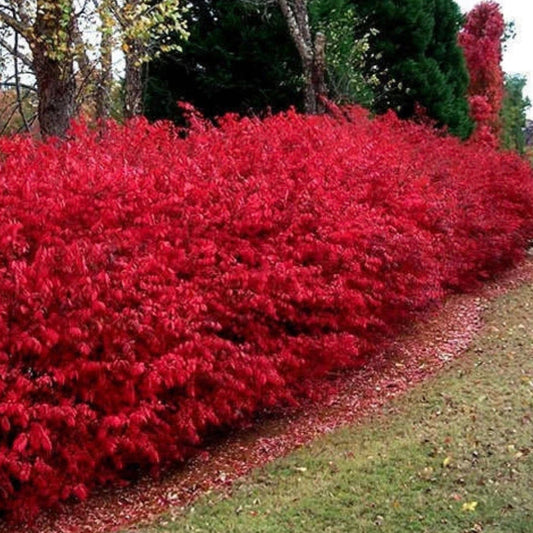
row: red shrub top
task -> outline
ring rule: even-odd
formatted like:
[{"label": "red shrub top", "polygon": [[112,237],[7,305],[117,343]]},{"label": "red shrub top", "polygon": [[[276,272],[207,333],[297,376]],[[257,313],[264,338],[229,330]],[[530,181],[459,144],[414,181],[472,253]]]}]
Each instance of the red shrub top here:
[{"label": "red shrub top", "polygon": [[292,112],[261,120],[225,117],[216,129],[194,117],[196,128],[186,139],[172,126],[136,120],[122,127],[112,123],[102,132],[77,126],[68,142],[37,144],[26,138],[0,139],[0,511],[17,517],[70,498],[83,498],[96,485],[129,477],[138,469],[155,468],[186,457],[212,429],[238,424],[260,411],[321,391],[318,380],[332,370],[361,366],[401,326],[453,289],[466,288],[518,260],[532,234],[533,194],[531,168],[518,157],[446,137],[425,126],[401,122],[392,113],[372,121],[360,109],[342,109],[333,116],[302,116]]},{"label": "red shrub top", "polygon": [[499,6],[496,2],[486,1],[479,4],[472,9],[467,16],[466,22],[459,36],[459,42],[463,49],[470,77],[469,90],[472,117],[478,126],[475,135],[482,136],[489,132],[493,133],[493,143],[496,145],[500,127],[500,114],[504,93],[504,75],[501,67],[502,53],[502,40],[505,28],[505,22]]}]

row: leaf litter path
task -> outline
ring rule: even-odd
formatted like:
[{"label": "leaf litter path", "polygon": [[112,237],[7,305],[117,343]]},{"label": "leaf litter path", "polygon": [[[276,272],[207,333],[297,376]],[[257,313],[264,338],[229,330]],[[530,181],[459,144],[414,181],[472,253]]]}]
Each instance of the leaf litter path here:
[{"label": "leaf litter path", "polygon": [[108,533],[149,521],[165,511],[176,510],[190,504],[200,495],[208,490],[228,486],[238,478],[276,458],[282,456],[324,434],[356,421],[377,410],[391,399],[422,380],[436,373],[445,365],[462,354],[482,327],[482,315],[488,301],[524,283],[533,282],[533,259],[529,258],[519,266],[470,294],[455,295],[448,298],[441,308],[413,325],[409,333],[400,336],[362,369],[336,376],[332,380],[334,393],[324,402],[310,402],[296,409],[286,409],[260,419],[250,428],[236,431],[205,446],[202,452],[186,463],[169,469],[157,479],[147,476],[126,487],[101,489],[86,501],[41,514],[31,527],[26,525],[20,527],[0,521],[0,533],[73,533],[77,532]]}]

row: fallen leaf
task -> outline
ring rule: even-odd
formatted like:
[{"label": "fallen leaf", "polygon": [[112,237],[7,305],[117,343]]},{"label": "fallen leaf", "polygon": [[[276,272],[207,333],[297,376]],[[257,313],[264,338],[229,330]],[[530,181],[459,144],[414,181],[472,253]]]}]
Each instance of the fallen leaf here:
[{"label": "fallen leaf", "polygon": [[307,471],[307,468],[305,467],[294,467],[294,470],[299,472],[303,472],[302,473]]},{"label": "fallen leaf", "polygon": [[478,503],[479,502],[473,501],[471,502],[465,502],[462,506],[462,510],[465,511],[469,512],[473,512],[476,510]]}]

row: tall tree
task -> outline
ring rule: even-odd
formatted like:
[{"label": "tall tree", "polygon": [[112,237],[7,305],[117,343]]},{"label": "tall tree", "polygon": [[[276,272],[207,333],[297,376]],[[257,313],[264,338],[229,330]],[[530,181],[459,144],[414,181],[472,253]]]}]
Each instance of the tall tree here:
[{"label": "tall tree", "polygon": [[505,77],[504,96],[501,112],[501,143],[504,148],[524,153],[525,147],[526,112],[532,106],[529,98],[525,97],[523,93],[527,80],[525,76],[519,75],[508,75]]},{"label": "tall tree", "polygon": [[76,85],[74,74],[74,58],[72,53],[73,39],[75,25],[74,8],[71,0],[54,1],[50,0],[37,0],[37,6],[35,20],[32,33],[29,42],[32,52],[34,68],[38,87],[39,101],[39,123],[43,135],[62,136],[68,128],[75,109]]},{"label": "tall tree", "polygon": [[471,113],[476,123],[476,135],[497,142],[501,126],[500,115],[504,93],[504,75],[501,67],[502,55],[502,43],[505,37],[505,22],[499,6],[496,2],[488,1],[477,5],[468,13],[464,27],[459,36],[459,41],[464,51],[470,76],[469,90]]},{"label": "tall tree", "polygon": [[[469,79],[467,67],[462,48],[458,44],[458,34],[462,26],[463,18],[457,3],[453,0],[435,0],[435,7],[434,14],[435,24],[426,55],[435,61],[443,80],[442,97],[431,101],[431,91],[422,91],[423,95],[430,113],[440,123],[449,127],[452,132],[464,138],[468,137],[473,129],[473,124],[469,114],[469,110],[467,94]],[[437,79],[434,87],[438,84]]]},{"label": "tall tree", "polygon": [[68,128],[75,109],[76,85],[74,75],[75,46],[74,35],[76,24],[73,0],[34,0],[36,2],[9,0],[0,6],[0,22],[11,30],[16,43],[22,39],[27,43],[29,54],[24,53],[22,48],[12,46],[4,38],[0,42],[1,46],[34,72],[37,84],[38,98],[38,118],[42,136],[63,136]]},{"label": "tall tree", "polygon": [[352,0],[358,14],[367,21],[367,28],[376,28],[370,38],[370,46],[376,60],[365,68],[374,69],[378,66],[378,77],[381,85],[390,89],[377,95],[374,109],[380,113],[392,108],[403,118],[411,117],[420,105],[441,126],[447,126],[452,133],[466,138],[473,128],[468,115],[468,105],[466,97],[468,80],[464,59],[457,44],[457,36],[462,20],[459,8],[453,0],[385,0],[378,2],[371,0]]}]

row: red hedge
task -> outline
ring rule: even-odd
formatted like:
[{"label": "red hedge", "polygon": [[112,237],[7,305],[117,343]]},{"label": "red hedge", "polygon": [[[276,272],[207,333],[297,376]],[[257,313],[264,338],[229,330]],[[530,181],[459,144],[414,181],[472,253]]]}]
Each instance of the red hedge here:
[{"label": "red hedge", "polygon": [[360,109],[348,109],[336,116],[306,117],[291,113],[260,120],[224,118],[220,129],[198,127],[185,141],[171,126],[137,120],[123,127],[111,124],[105,132],[91,132],[78,125],[71,141],[38,145],[26,138],[0,139],[0,510],[15,518],[72,497],[83,498],[93,486],[129,476],[132,469],[153,467],[184,458],[211,428],[233,425],[261,410],[310,394],[317,378],[330,370],[359,366],[401,325],[453,289],[463,289],[518,260],[533,232],[533,187],[530,167],[516,156],[461,142],[389,115],[371,122]]}]

